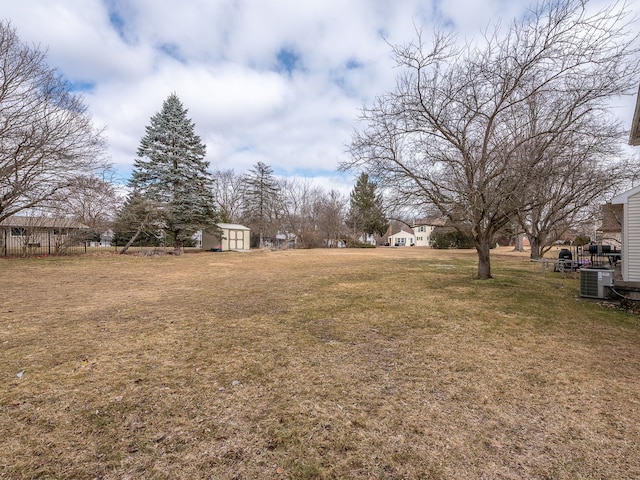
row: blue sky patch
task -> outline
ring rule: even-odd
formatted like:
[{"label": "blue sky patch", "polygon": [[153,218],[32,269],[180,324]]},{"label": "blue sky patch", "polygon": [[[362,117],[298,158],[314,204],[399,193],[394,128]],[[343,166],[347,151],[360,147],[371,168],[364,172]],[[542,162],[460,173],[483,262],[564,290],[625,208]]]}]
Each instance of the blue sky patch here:
[{"label": "blue sky patch", "polygon": [[90,92],[94,90],[96,85],[95,82],[79,80],[75,81],[68,81],[70,91],[75,92]]},{"label": "blue sky patch", "polygon": [[183,55],[179,46],[175,44],[171,43],[160,44],[157,48],[161,51],[161,52],[170,57],[176,60],[181,63],[185,63],[185,59]]},{"label": "blue sky patch", "polygon": [[134,35],[132,38],[131,31],[127,31],[126,9],[127,5],[118,0],[102,0],[106,7],[109,19],[109,23],[121,39],[126,43],[131,45],[135,43],[131,39],[136,37]]},{"label": "blue sky patch", "polygon": [[282,72],[286,72],[290,75],[296,70],[301,70],[302,68],[300,55],[292,49],[283,47],[278,53],[276,58],[277,60],[277,71]]}]

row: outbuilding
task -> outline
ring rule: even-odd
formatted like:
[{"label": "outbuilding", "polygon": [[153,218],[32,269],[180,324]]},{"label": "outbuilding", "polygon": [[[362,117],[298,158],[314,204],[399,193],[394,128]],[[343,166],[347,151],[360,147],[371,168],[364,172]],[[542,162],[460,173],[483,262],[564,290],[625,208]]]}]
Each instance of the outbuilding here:
[{"label": "outbuilding", "polygon": [[249,228],[238,224],[220,223],[216,225],[221,231],[220,235],[215,235],[205,232],[202,235],[202,249],[209,251],[248,251],[250,248],[250,234],[251,232]]}]

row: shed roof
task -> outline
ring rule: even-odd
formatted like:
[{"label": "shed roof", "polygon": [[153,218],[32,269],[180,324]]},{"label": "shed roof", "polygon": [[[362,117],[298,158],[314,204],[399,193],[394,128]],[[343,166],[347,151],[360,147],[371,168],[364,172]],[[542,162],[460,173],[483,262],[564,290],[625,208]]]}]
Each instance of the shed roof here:
[{"label": "shed roof", "polygon": [[218,222],[217,226],[222,229],[233,230],[249,230],[251,229],[247,227],[239,224],[219,223]]}]

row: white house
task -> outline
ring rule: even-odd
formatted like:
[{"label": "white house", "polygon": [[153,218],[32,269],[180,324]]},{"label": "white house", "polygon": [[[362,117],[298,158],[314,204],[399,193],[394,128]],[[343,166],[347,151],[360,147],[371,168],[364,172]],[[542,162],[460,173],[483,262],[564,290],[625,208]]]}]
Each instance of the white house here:
[{"label": "white house", "polygon": [[388,237],[388,242],[390,246],[414,246],[416,243],[416,237],[414,233],[402,230],[400,232],[393,234]]},{"label": "white house", "polygon": [[[640,282],[640,185],[618,195],[611,200],[612,205],[622,205],[622,266],[621,271],[624,282]],[[636,102],[636,106],[632,123],[629,144],[636,146],[640,145],[640,87]]]},{"label": "white house", "polygon": [[415,246],[430,246],[430,237],[435,227],[432,225],[425,223],[418,223],[412,227],[415,238]]},{"label": "white house", "polygon": [[623,281],[630,282],[640,282],[640,185],[615,197],[611,201],[612,205],[622,205],[622,272]]}]

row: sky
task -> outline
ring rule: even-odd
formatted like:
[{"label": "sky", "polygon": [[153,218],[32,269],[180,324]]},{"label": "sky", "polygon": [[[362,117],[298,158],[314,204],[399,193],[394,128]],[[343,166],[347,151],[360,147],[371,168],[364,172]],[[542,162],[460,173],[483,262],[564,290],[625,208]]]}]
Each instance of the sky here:
[{"label": "sky", "polygon": [[[0,0],[0,19],[9,21],[22,41],[45,48],[49,66],[57,68],[85,100],[96,127],[106,127],[109,155],[118,179],[124,182],[129,177],[139,143],[152,115],[161,110],[163,101],[174,91],[188,110],[196,131],[206,145],[211,170],[231,170],[244,174],[259,161],[271,166],[277,176],[295,176],[309,179],[326,190],[351,191],[356,174],[337,173],[338,163],[348,159],[347,148],[361,108],[378,96],[393,89],[398,72],[394,67],[390,46],[414,40],[417,27],[428,33],[438,24],[457,33],[460,40],[471,39],[498,19],[505,23],[526,11],[529,0],[182,0]],[[632,95],[615,102],[614,109],[625,126],[631,124],[635,99]],[[640,0],[627,2],[640,19]]]}]

